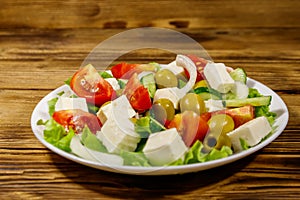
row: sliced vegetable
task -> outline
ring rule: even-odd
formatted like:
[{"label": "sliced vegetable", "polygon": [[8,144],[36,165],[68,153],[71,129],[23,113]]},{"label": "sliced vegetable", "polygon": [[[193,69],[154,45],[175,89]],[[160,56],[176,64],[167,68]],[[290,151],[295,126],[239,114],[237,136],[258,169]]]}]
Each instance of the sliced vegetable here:
[{"label": "sliced vegetable", "polygon": [[172,128],[175,127],[182,137],[183,140],[188,147],[193,145],[197,140],[203,141],[204,138],[208,131],[209,127],[206,121],[194,112],[192,111],[185,111],[185,112],[178,114],[176,114],[174,118],[170,123],[168,127],[168,128]]},{"label": "sliced vegetable", "polygon": [[236,128],[245,123],[255,118],[254,111],[254,107],[250,105],[246,105],[248,106],[245,106],[237,108],[228,109],[217,111],[216,110],[215,114],[226,114],[230,116],[231,116],[234,121],[234,128]]},{"label": "sliced vegetable", "polygon": [[147,89],[142,85],[137,77],[137,74],[133,74],[126,85],[123,91],[123,93],[128,99],[133,108],[139,112],[143,112],[147,110],[151,107],[152,103],[151,102],[150,96]]},{"label": "sliced vegetable", "polygon": [[144,87],[147,88],[148,91],[151,98],[153,98],[155,94],[156,90],[156,85],[153,73],[151,73],[142,77],[141,81]]},{"label": "sliced vegetable", "polygon": [[120,78],[125,79],[129,79],[133,74],[138,72],[137,69],[138,64],[131,64],[122,62],[122,63],[117,64],[112,67],[111,70],[112,73],[115,78],[120,79]]},{"label": "sliced vegetable", "polygon": [[63,110],[57,111],[53,113],[53,119],[58,123],[62,125],[65,129],[65,130],[69,130],[71,127],[77,133],[78,133],[82,132],[83,128],[87,125],[91,131],[91,132],[95,134],[98,130],[100,130],[102,125],[101,124],[100,120],[94,115],[88,112],[83,111],[78,109],[75,109],[71,110]]},{"label": "sliced vegetable", "polygon": [[194,89],[194,92],[200,96],[203,100],[213,99],[215,100],[222,99],[222,94],[217,91],[213,89],[206,87],[196,87],[198,88]]},{"label": "sliced vegetable", "polygon": [[261,97],[257,97],[244,99],[239,99],[225,100],[223,101],[226,107],[239,107],[247,105],[258,106],[269,106],[271,102],[272,97],[270,96],[265,96]]},{"label": "sliced vegetable", "polygon": [[231,76],[233,80],[242,82],[242,83],[246,84],[247,79],[247,75],[244,69],[240,68],[238,68],[234,69],[234,70],[230,72],[230,76]]},{"label": "sliced vegetable", "polygon": [[100,106],[107,101],[111,100],[113,96],[114,91],[112,87],[106,80],[102,78],[94,67],[90,64],[89,64],[77,71],[72,78],[70,82],[70,86],[73,91],[80,97],[86,98],[87,102],[95,104],[96,106]]}]

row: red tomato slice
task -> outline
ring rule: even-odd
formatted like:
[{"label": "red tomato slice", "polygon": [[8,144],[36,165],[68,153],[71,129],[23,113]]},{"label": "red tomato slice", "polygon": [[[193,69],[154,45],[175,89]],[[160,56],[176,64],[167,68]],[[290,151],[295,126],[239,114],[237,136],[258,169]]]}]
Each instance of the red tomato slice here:
[{"label": "red tomato slice", "polygon": [[209,127],[206,121],[194,112],[192,111],[185,111],[185,112],[175,115],[174,119],[169,124],[168,128],[172,128],[175,127],[182,137],[182,138],[186,145],[190,147],[191,146],[198,140],[203,141],[209,129]]},{"label": "red tomato slice", "polygon": [[141,84],[138,78],[136,73],[131,76],[131,77],[128,81],[123,91],[123,93],[128,99],[132,107],[139,112],[143,112],[151,108],[152,104],[151,103],[151,99],[147,89]]},{"label": "red tomato slice", "polygon": [[[185,55],[193,61],[196,66],[197,70],[197,75],[196,82],[201,81],[199,80],[204,80],[204,74],[203,72],[204,68],[208,62],[208,61],[202,58],[198,57],[194,55]],[[188,79],[189,79],[189,74],[185,69],[185,73]]]},{"label": "red tomato slice", "polygon": [[85,126],[86,125],[88,126],[91,132],[95,134],[97,131],[101,129],[101,123],[97,116],[79,109],[75,109],[71,110],[65,110],[57,111],[53,113],[53,119],[58,123],[65,127],[66,131],[67,130],[71,127],[77,133],[81,132]]},{"label": "red tomato slice", "polygon": [[236,128],[249,121],[253,119],[254,119],[255,116],[254,111],[254,107],[250,105],[246,105],[248,106],[245,106],[237,108],[227,109],[214,112],[217,114],[226,114],[232,117],[234,121],[235,127],[233,128]]},{"label": "red tomato slice", "polygon": [[138,111],[141,112],[145,111],[151,108],[152,104],[151,105],[151,101],[148,90],[143,86],[139,86],[132,95],[129,100],[133,108]]},{"label": "red tomato slice", "polygon": [[101,77],[95,68],[91,65],[87,65],[76,72],[73,76],[71,80],[70,85],[71,89],[80,97],[86,98],[87,102],[94,104],[97,106],[101,106],[104,103],[108,101],[112,100],[112,98],[114,91],[112,87],[106,80]]},{"label": "red tomato slice", "polygon": [[111,71],[114,77],[120,79],[118,78],[128,79],[135,73],[140,70],[137,68],[138,64],[131,64],[122,62],[116,65],[111,68]]}]

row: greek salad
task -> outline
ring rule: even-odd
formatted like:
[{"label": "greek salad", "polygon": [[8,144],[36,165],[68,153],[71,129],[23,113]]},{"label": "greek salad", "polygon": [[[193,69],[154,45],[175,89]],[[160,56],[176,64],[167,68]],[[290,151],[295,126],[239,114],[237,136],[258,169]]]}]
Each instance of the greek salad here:
[{"label": "greek salad", "polygon": [[257,89],[247,86],[247,76],[245,71],[241,68],[234,69],[226,66],[222,63],[215,63],[193,55],[177,55],[174,61],[165,65],[154,63],[140,64],[120,63],[111,67],[110,70],[99,72],[90,64],[80,68],[71,78],[64,82],[71,87],[69,91],[60,93],[54,98],[48,101],[50,118],[46,121],[40,120],[36,124],[44,126],[43,134],[46,141],[63,150],[88,160],[111,165],[154,166],[161,166],[182,165],[205,162],[226,157],[252,147],[258,144],[273,132],[272,125],[277,115],[268,109],[273,97],[262,95]]}]

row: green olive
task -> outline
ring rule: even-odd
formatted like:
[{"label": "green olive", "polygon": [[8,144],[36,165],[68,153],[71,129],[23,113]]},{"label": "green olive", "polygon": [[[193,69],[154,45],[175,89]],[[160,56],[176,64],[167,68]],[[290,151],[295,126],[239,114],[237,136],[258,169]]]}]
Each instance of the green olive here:
[{"label": "green olive", "polygon": [[205,112],[206,112],[205,104],[203,99],[198,95],[194,93],[187,93],[180,101],[180,109],[182,113],[187,110],[193,111],[199,115]]},{"label": "green olive", "polygon": [[158,88],[176,87],[177,87],[178,84],[178,80],[174,73],[167,69],[162,69],[156,73],[154,78]]},{"label": "green olive", "polygon": [[226,133],[222,133],[214,131],[210,131],[206,137],[203,142],[203,144],[206,150],[208,150],[214,148],[218,149],[219,150],[224,146],[232,147],[231,146],[231,141],[229,137],[228,137]]},{"label": "green olive", "polygon": [[225,134],[233,130],[234,128],[234,123],[233,118],[226,114],[215,114],[217,115],[213,115],[208,122],[209,127],[211,131],[222,132],[220,133],[225,133]]},{"label": "green olive", "polygon": [[[213,115],[208,122],[208,123],[210,130],[209,136],[210,140],[207,140],[207,146],[213,147],[217,149],[221,149],[223,145],[224,146],[228,146],[231,147],[231,141],[229,137],[226,134],[234,129],[234,123],[233,119],[229,115],[223,114],[216,114],[218,115]],[[214,144],[208,142],[211,141],[214,139]]]},{"label": "green olive", "polygon": [[167,116],[166,119],[170,121],[171,120],[174,118],[175,112],[174,104],[168,99],[164,98],[161,98],[154,102],[154,105],[158,105],[162,107],[166,112]]}]

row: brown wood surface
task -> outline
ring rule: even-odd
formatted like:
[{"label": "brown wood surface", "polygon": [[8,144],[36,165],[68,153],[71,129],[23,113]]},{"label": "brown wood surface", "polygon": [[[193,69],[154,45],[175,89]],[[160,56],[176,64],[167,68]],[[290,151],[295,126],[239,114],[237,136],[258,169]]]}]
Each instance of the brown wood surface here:
[{"label": "brown wood surface", "polygon": [[[300,199],[300,193],[300,22],[300,2],[292,0],[261,0],[225,1],[221,0],[205,1],[97,1],[58,1],[54,0],[48,1],[2,0],[0,4],[0,199]],[[191,174],[168,176],[146,177],[115,174],[94,169],[74,163],[50,151],[37,140],[31,130],[30,117],[35,106],[47,93],[63,84],[65,80],[75,72],[92,49],[100,42],[127,29],[145,26],[171,28],[188,35],[201,44],[215,61],[223,62],[232,67],[244,67],[250,77],[265,84],[278,93],[288,106],[290,117],[287,127],[277,139],[260,151],[244,159],[218,168]],[[134,52],[121,58],[126,61],[137,62],[152,60],[164,63],[171,61],[173,54],[151,50],[146,52]]]}]

